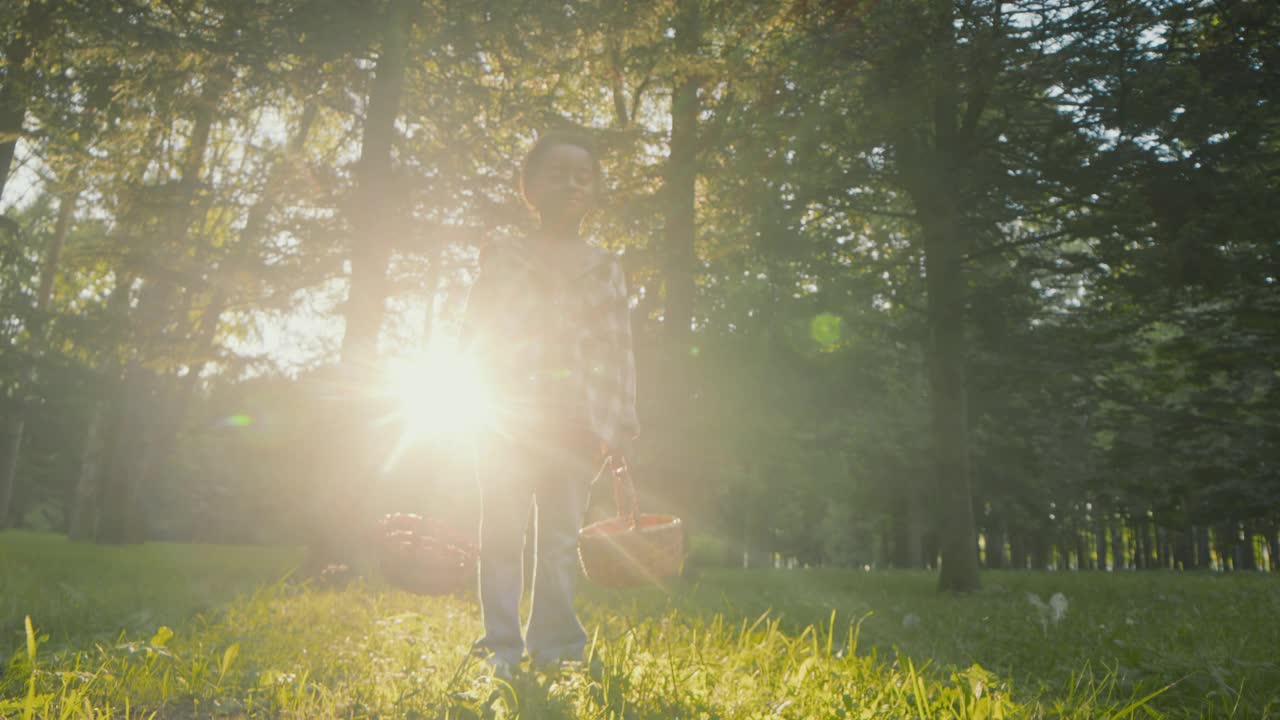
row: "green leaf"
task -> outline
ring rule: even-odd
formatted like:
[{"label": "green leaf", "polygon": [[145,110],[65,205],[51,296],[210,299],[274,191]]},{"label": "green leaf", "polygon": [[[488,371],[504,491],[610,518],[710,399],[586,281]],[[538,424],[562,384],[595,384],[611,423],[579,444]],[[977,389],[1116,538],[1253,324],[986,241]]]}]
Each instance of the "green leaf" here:
[{"label": "green leaf", "polygon": [[155,634],[150,640],[150,644],[157,647],[164,647],[167,642],[175,635],[172,629],[167,626],[160,626]]},{"label": "green leaf", "polygon": [[28,614],[25,618],[25,627],[27,650],[29,660],[34,668],[36,659],[37,643],[31,619]]},{"label": "green leaf", "polygon": [[225,675],[236,659],[238,655],[239,649],[238,643],[232,643],[224,652],[219,667],[220,677]]}]

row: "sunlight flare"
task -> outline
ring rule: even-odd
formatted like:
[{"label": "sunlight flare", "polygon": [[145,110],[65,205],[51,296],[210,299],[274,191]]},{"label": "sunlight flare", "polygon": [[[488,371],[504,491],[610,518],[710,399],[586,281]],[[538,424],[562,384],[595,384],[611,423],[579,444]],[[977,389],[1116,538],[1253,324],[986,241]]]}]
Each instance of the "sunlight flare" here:
[{"label": "sunlight flare", "polygon": [[386,392],[397,400],[397,413],[403,424],[406,439],[453,437],[470,435],[493,423],[496,413],[494,400],[477,359],[444,345],[434,345],[421,353],[389,360],[385,374]]}]

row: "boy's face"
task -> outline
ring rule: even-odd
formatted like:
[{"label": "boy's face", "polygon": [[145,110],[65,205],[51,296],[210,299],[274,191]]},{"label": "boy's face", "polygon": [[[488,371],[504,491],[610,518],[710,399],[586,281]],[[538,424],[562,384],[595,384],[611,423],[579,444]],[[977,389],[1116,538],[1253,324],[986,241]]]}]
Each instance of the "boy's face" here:
[{"label": "boy's face", "polygon": [[544,219],[566,220],[579,221],[596,201],[596,190],[593,161],[590,152],[576,145],[558,144],[549,149],[534,170],[529,193],[531,202]]}]

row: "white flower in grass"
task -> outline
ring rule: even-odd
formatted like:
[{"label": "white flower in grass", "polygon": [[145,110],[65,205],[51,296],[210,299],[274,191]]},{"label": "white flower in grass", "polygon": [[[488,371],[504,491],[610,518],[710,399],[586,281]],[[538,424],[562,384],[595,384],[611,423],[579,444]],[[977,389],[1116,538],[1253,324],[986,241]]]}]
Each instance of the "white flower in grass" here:
[{"label": "white flower in grass", "polygon": [[1049,601],[1049,606],[1052,612],[1052,620],[1055,625],[1062,620],[1068,608],[1068,600],[1062,593],[1058,592],[1053,594]]},{"label": "white flower in grass", "polygon": [[1049,624],[1058,624],[1064,617],[1069,604],[1067,599],[1061,592],[1053,594],[1047,604],[1035,593],[1027,593],[1026,596],[1029,603],[1036,608],[1044,632],[1047,636]]}]

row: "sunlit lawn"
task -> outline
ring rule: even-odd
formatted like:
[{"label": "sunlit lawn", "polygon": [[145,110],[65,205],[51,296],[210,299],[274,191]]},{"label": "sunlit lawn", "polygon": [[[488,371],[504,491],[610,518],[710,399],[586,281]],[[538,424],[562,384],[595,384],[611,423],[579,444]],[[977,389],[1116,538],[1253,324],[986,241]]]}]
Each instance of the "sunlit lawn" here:
[{"label": "sunlit lawn", "polygon": [[[418,597],[369,581],[330,591],[280,581],[302,557],[296,549],[149,544],[133,547],[77,545],[51,535],[0,533],[0,627],[9,661],[0,690],[0,717],[421,717],[631,718],[1112,717],[1280,717],[1280,583],[1274,577],[1143,574],[986,573],[982,593],[961,599],[936,595],[930,573],[838,571],[712,571],[665,589],[607,591],[586,587],[580,597],[584,618],[606,667],[601,683],[578,671],[552,677],[529,675],[507,689],[465,658],[465,649],[480,632],[478,609],[472,596]],[[1027,598],[1032,592],[1045,602],[1057,591],[1067,598],[1066,612],[1056,621]],[[33,620],[34,674],[24,617]]]}]

